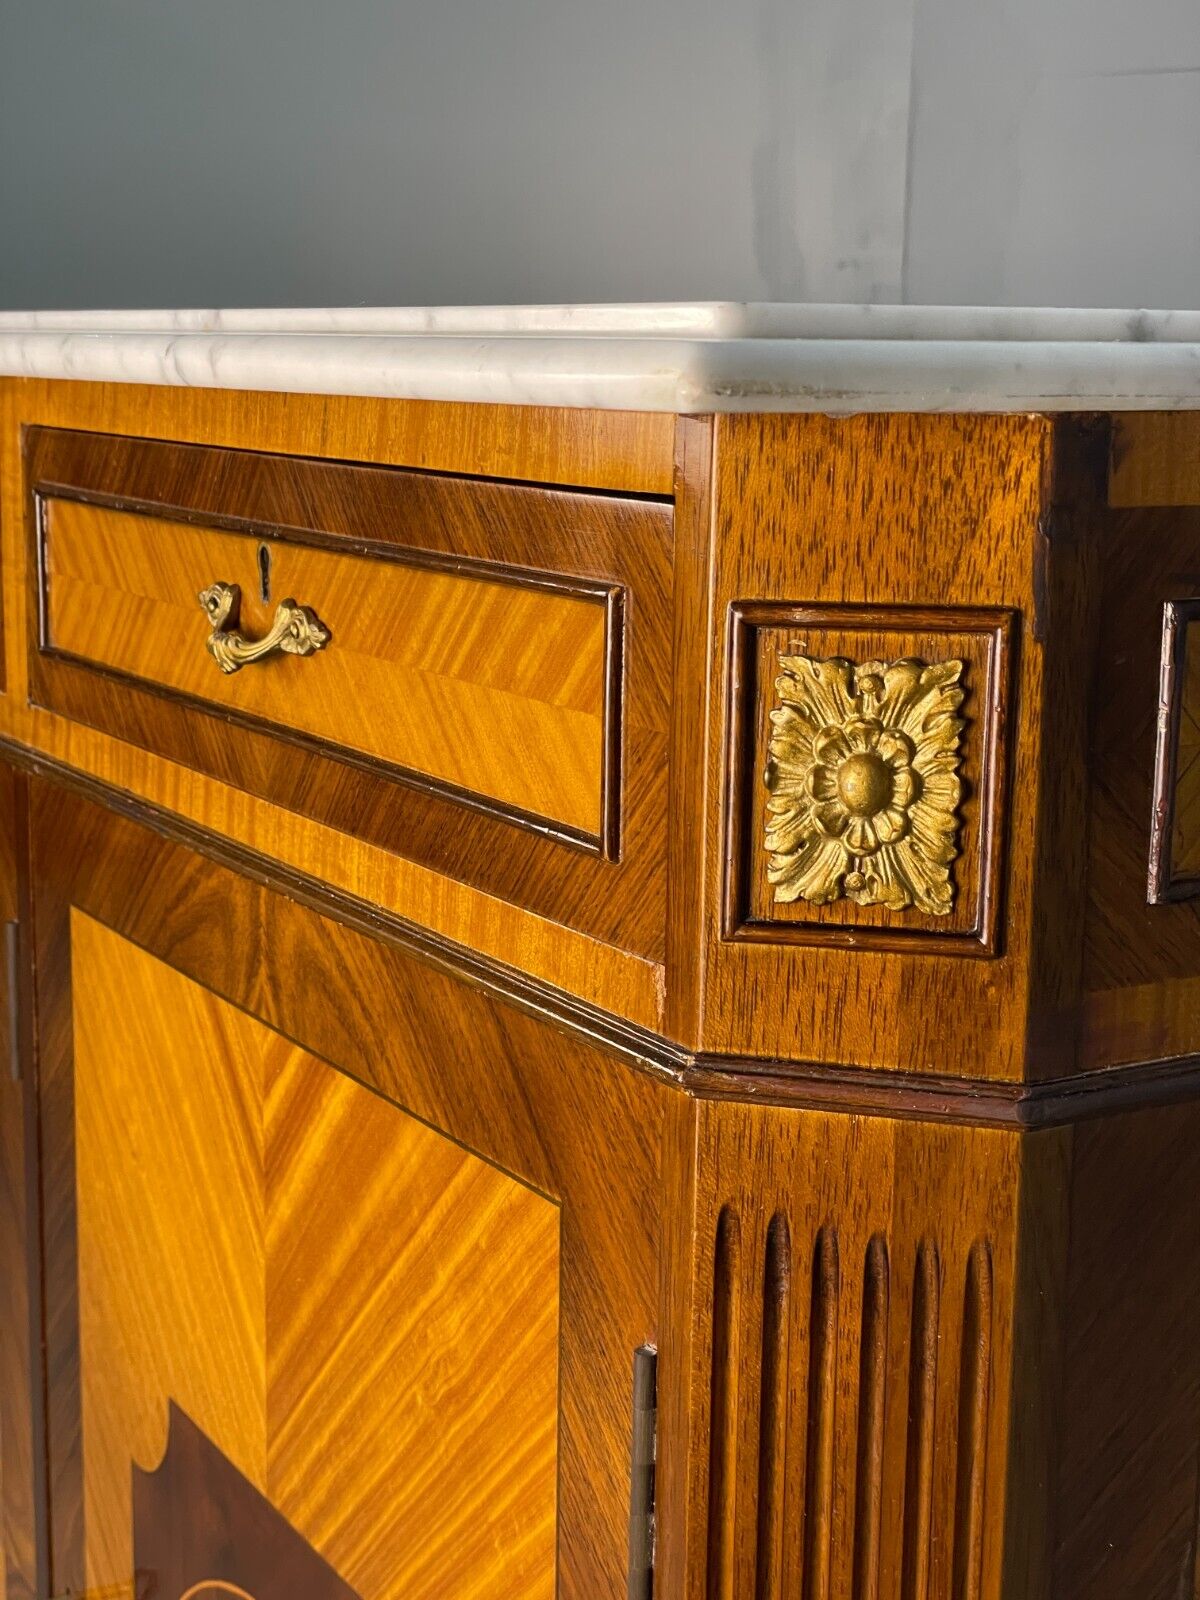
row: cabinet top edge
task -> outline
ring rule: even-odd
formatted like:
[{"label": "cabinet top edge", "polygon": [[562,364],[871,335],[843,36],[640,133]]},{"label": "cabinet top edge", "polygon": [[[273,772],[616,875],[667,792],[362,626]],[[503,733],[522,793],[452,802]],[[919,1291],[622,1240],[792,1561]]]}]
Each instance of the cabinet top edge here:
[{"label": "cabinet top edge", "polygon": [[0,312],[0,375],[230,389],[694,414],[716,412],[1036,412],[1200,409],[1200,311],[698,303],[414,308],[46,311]]}]

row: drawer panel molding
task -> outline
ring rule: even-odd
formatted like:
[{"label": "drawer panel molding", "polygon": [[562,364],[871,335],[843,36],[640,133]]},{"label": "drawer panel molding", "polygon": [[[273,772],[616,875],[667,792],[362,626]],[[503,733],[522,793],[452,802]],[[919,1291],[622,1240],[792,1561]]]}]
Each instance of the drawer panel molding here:
[{"label": "drawer panel molding", "polygon": [[[258,727],[399,781],[443,790],[454,799],[520,823],[529,822],[588,849],[616,853],[619,755],[621,589],[496,567],[481,576],[462,558],[454,572],[429,567],[409,553],[377,547],[367,556],[263,528],[244,533],[47,492],[39,495],[39,652],[128,680],[227,720]],[[253,594],[258,570],[269,572],[269,592],[286,594],[277,607]],[[322,650],[327,655],[314,670],[298,662]]]}]

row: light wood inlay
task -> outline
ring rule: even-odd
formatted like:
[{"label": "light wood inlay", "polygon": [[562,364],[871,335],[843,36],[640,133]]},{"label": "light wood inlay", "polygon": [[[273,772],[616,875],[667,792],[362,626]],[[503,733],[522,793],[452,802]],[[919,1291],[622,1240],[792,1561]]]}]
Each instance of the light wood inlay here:
[{"label": "light wood inlay", "polygon": [[76,1157],[86,1554],[89,1587],[125,1582],[132,1568],[130,1467],[154,1468],[166,1446],[168,1402],[172,1400],[364,1600],[455,1600],[499,1594],[547,1598],[555,1592],[558,1208],[77,910],[71,918],[76,1072]]},{"label": "light wood inlay", "polygon": [[[605,601],[271,541],[271,600],[259,600],[258,539],[54,498],[45,507],[46,642],[52,648],[201,700],[313,735],[591,834],[599,834],[602,808],[607,612]],[[196,594],[213,581],[239,584],[242,592],[242,628],[250,638],[266,632],[278,601],[289,597],[311,608],[333,635],[327,648],[311,659],[277,657],[224,676],[204,649],[208,626]]]},{"label": "light wood inlay", "polygon": [[268,1480],[272,1502],[365,1600],[511,1595],[549,1600],[555,1594],[558,1208],[302,1051],[267,1065],[267,1400]]}]

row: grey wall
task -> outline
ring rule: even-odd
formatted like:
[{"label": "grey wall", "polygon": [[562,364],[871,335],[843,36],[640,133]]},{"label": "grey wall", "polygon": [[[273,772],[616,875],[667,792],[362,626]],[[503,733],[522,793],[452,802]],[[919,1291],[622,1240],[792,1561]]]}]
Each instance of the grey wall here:
[{"label": "grey wall", "polygon": [[1195,306],[1200,304],[1200,0],[422,0],[0,0],[0,306],[428,303],[689,298],[961,301]]}]

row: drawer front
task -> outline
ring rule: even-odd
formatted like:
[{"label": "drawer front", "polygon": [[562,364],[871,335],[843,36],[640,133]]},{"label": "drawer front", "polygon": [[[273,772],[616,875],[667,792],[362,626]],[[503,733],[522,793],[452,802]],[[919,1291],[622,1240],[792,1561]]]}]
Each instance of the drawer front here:
[{"label": "drawer front", "polygon": [[[520,584],[198,527],[48,496],[42,505],[43,647],[313,740],[344,755],[356,755],[462,791],[464,797],[527,813],[598,849],[603,843],[606,709],[617,704],[609,690],[618,596],[604,585],[569,594],[531,579]],[[278,600],[307,601],[329,639],[309,656],[277,651],[225,673],[205,644],[212,630],[197,595],[215,582],[239,586],[244,637],[266,638]]]},{"label": "drawer front", "polygon": [[652,845],[663,824],[672,508],[660,502],[36,428],[27,432],[32,627],[31,698],[36,702],[656,959],[662,928],[661,852]]}]

